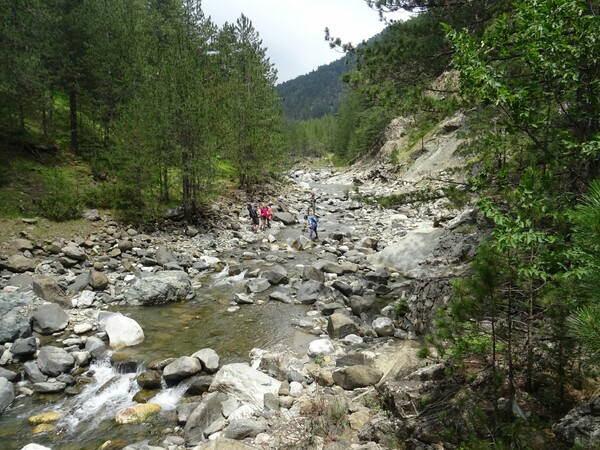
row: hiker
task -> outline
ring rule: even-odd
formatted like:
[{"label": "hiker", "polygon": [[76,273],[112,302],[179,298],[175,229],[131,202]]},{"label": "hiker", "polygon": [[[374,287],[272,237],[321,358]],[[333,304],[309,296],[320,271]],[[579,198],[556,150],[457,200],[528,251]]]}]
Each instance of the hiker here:
[{"label": "hiker", "polygon": [[305,215],[304,218],[306,220],[306,224],[309,228],[309,239],[314,240],[312,239],[313,231],[315,236],[315,240],[319,239],[318,238],[318,231],[317,233],[318,222],[315,217],[311,215],[312,216]]},{"label": "hiker", "polygon": [[307,215],[311,216],[311,209],[312,211],[312,216],[316,218],[316,201],[319,197],[316,195],[314,191],[312,191],[311,194],[309,201],[309,207],[307,211]]},{"label": "hiker", "polygon": [[270,203],[267,207],[267,224],[268,228],[271,228],[271,222],[273,218],[273,213],[272,206]]},{"label": "hiker", "polygon": [[260,228],[261,230],[265,230],[267,226],[267,219],[268,213],[266,204],[260,207],[260,215],[261,219],[260,224]]},{"label": "hiker", "polygon": [[256,233],[259,225],[259,221],[258,214],[256,208],[250,203],[248,203],[247,206],[252,225],[252,230],[255,234]]}]

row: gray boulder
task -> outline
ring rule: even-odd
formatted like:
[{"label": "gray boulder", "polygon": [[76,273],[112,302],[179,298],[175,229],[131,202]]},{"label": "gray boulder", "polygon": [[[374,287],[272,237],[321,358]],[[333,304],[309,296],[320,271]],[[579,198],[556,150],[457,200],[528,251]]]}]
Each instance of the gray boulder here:
[{"label": "gray boulder", "polygon": [[37,361],[30,361],[23,364],[23,367],[26,379],[33,383],[42,382],[47,382],[48,376],[42,373],[39,368]]},{"label": "gray boulder", "polygon": [[85,346],[85,351],[90,353],[94,358],[98,359],[108,351],[108,347],[104,341],[97,337],[93,336],[89,336],[86,341]]},{"label": "gray boulder", "polygon": [[145,336],[143,331],[139,324],[134,320],[119,313],[111,314],[100,322],[103,326],[108,336],[110,347],[118,349],[125,347],[137,345],[144,341]]},{"label": "gray boulder", "polygon": [[123,293],[123,299],[127,304],[137,306],[146,306],[162,304],[170,302],[193,298],[194,292],[190,279],[186,272],[178,270],[162,271],[139,278]]},{"label": "gray boulder", "polygon": [[177,259],[173,253],[166,247],[166,246],[162,245],[157,248],[154,259],[159,263],[157,264],[164,265],[170,263],[177,263]]},{"label": "gray boulder", "polygon": [[302,279],[305,280],[312,280],[317,281],[322,283],[326,280],[325,279],[324,273],[320,269],[313,266],[306,265],[303,269]]},{"label": "gray boulder", "polygon": [[332,283],[332,287],[337,290],[345,296],[348,297],[352,295],[352,287],[347,283],[341,280],[336,280]]},{"label": "gray boulder", "polygon": [[246,289],[249,293],[259,293],[263,292],[267,290],[271,287],[271,283],[267,279],[263,278],[255,278],[247,280],[245,285]]},{"label": "gray boulder", "polygon": [[73,244],[71,244],[61,248],[61,252],[65,254],[66,257],[72,259],[76,261],[85,261],[87,258],[85,251],[78,246]]},{"label": "gray boulder", "polygon": [[315,244],[305,235],[301,235],[292,242],[291,246],[295,249],[300,251],[311,247]]},{"label": "gray boulder", "polygon": [[335,383],[344,389],[351,390],[374,385],[380,381],[383,376],[383,372],[381,370],[367,366],[361,365],[354,365],[334,371],[332,375]]},{"label": "gray boulder", "polygon": [[202,364],[198,358],[194,357],[183,356],[166,366],[163,371],[163,377],[168,384],[175,384],[185,379],[200,373],[202,369]]},{"label": "gray boulder", "polygon": [[10,370],[0,367],[0,377],[6,378],[9,381],[13,382],[18,380],[20,376],[19,374]]},{"label": "gray boulder", "polygon": [[67,293],[74,294],[82,292],[89,285],[90,271],[85,271],[77,276],[73,282],[67,287]]},{"label": "gray boulder", "polygon": [[109,279],[104,273],[94,270],[89,272],[88,282],[91,288],[95,290],[103,290],[107,288],[109,283]]},{"label": "gray boulder", "polygon": [[264,420],[241,419],[232,420],[223,435],[226,438],[240,440],[251,437],[256,437],[258,434],[267,430],[267,425]]},{"label": "gray boulder", "polygon": [[32,332],[30,322],[30,318],[21,310],[34,303],[29,293],[8,293],[0,292],[0,344],[8,342],[14,342],[16,339],[30,336]]},{"label": "gray boulder", "polygon": [[351,309],[353,314],[360,317],[364,313],[368,313],[372,311],[375,307],[375,303],[374,298],[355,296],[351,296],[349,300],[348,299],[348,304]]},{"label": "gray boulder", "polygon": [[224,366],[218,371],[213,380],[210,391],[217,391],[226,393],[243,403],[248,404],[254,409],[260,411],[264,405],[264,395],[270,393],[277,394],[280,386],[281,382],[273,378],[262,372],[255,369],[244,363],[232,363]]},{"label": "gray boulder", "polygon": [[221,410],[221,404],[227,399],[227,395],[219,392],[213,392],[205,396],[201,404],[192,412],[187,421],[184,430],[184,437],[187,445],[192,446],[196,445],[206,440],[205,432],[214,422],[223,420],[223,416]]},{"label": "gray boulder", "polygon": [[321,282],[313,280],[308,280],[301,283],[298,290],[297,295],[297,300],[304,304],[314,304],[321,296],[326,295],[328,288]]},{"label": "gray boulder", "polygon": [[392,320],[386,317],[380,317],[375,319],[372,323],[372,327],[379,337],[385,337],[394,335],[395,328]]},{"label": "gray boulder", "polygon": [[233,301],[235,301],[238,305],[241,304],[254,304],[254,300],[252,296],[245,293],[236,293],[235,292]]},{"label": "gray boulder", "polygon": [[49,276],[39,276],[34,278],[33,285],[33,291],[38,297],[49,302],[57,303],[64,307],[70,307],[70,302],[65,295],[63,291],[54,278]]},{"label": "gray boulder", "polygon": [[552,427],[559,438],[572,446],[578,446],[581,448],[597,448],[600,443],[600,397],[595,397],[594,399],[575,408],[570,411]]},{"label": "gray boulder", "polygon": [[75,358],[64,349],[52,346],[45,346],[40,350],[37,361],[38,365],[41,372],[52,377],[56,377],[63,373],[69,372],[74,367],[75,363]]},{"label": "gray boulder", "polygon": [[15,398],[15,393],[13,384],[4,377],[0,377],[0,414],[10,405]]},{"label": "gray boulder", "polygon": [[25,290],[32,289],[33,283],[33,277],[27,274],[23,273],[21,274],[15,275],[8,280],[7,286],[17,287],[21,290]]},{"label": "gray boulder", "polygon": [[188,383],[186,383],[188,387],[186,388],[185,396],[196,396],[205,394],[209,389],[212,383],[213,377],[209,375],[197,375],[192,377]]},{"label": "gray boulder", "polygon": [[269,299],[279,301],[283,303],[289,304],[293,303],[293,301],[286,292],[281,290],[277,290],[269,294]]},{"label": "gray boulder", "polygon": [[202,364],[202,369],[211,374],[216,372],[220,365],[220,359],[216,351],[211,348],[205,348],[195,352],[192,356],[198,359]]},{"label": "gray boulder", "polygon": [[290,213],[286,212],[274,212],[273,219],[273,220],[281,222],[285,225],[293,225],[297,223],[298,223],[297,217],[294,215]]},{"label": "gray boulder", "polygon": [[315,267],[321,270],[326,273],[333,273],[337,275],[343,275],[344,271],[343,267],[339,264],[331,261],[325,260],[320,260],[315,263]]},{"label": "gray boulder", "polygon": [[34,271],[37,265],[35,261],[22,255],[10,255],[4,263],[0,265],[7,269],[8,271],[16,273],[22,273],[28,271]]},{"label": "gray boulder", "polygon": [[65,329],[69,322],[68,316],[64,311],[62,307],[55,303],[50,303],[38,306],[31,315],[34,331],[44,335],[48,335]]},{"label": "gray boulder", "polygon": [[359,325],[354,322],[351,317],[343,313],[336,312],[328,317],[327,332],[330,338],[335,339],[339,339],[349,335],[354,334],[358,335],[360,333],[360,329]]},{"label": "gray boulder", "polygon": [[37,340],[34,336],[21,339],[17,339],[10,348],[10,352],[16,357],[20,360],[24,360],[29,358],[33,356],[38,349]]},{"label": "gray boulder", "polygon": [[246,444],[243,442],[225,438],[219,437],[219,438],[204,443],[195,447],[194,446],[194,450],[256,450],[256,447],[251,445]]},{"label": "gray boulder", "polygon": [[50,382],[45,382],[33,383],[33,391],[40,393],[58,393],[64,391],[68,385],[66,383],[57,381]]},{"label": "gray boulder", "polygon": [[137,375],[136,380],[139,386],[145,389],[157,389],[161,388],[162,384],[162,377],[160,372],[156,370],[147,370]]},{"label": "gray boulder", "polygon": [[99,221],[101,218],[99,213],[97,209],[91,209],[83,211],[82,216],[84,218],[87,220],[92,221]]},{"label": "gray boulder", "polygon": [[387,284],[390,277],[388,270],[384,267],[378,267],[373,270],[365,274],[365,278],[370,281],[374,283],[381,284]]},{"label": "gray boulder", "polygon": [[18,238],[10,241],[6,243],[7,249],[12,252],[27,251],[33,251],[34,247],[31,241],[27,239]]},{"label": "gray boulder", "polygon": [[263,272],[261,276],[269,281],[270,285],[275,285],[284,284],[288,282],[288,275],[286,270],[282,267],[278,265],[274,265],[267,270]]}]

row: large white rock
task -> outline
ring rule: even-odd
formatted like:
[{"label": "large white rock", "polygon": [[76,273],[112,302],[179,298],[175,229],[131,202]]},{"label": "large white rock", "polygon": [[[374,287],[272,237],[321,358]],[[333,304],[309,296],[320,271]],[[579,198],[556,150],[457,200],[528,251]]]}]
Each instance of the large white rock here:
[{"label": "large white rock", "polygon": [[321,356],[330,355],[334,353],[335,349],[331,340],[329,339],[318,339],[309,343],[308,351],[308,355],[313,357],[317,356]]},{"label": "large white rock", "polygon": [[116,349],[124,347],[137,345],[144,341],[144,333],[140,325],[134,320],[121,314],[113,314],[107,318],[104,327],[109,339],[109,346]]},{"label": "large white rock", "polygon": [[380,317],[375,319],[372,323],[372,327],[378,336],[382,337],[389,336],[393,336],[395,328],[393,322],[390,318],[386,317]]},{"label": "large white rock", "polygon": [[217,391],[222,392],[234,397],[242,403],[249,404],[259,411],[263,409],[264,405],[264,395],[270,393],[277,396],[281,382],[243,363],[232,363],[224,366],[217,372],[209,389],[209,392]]}]

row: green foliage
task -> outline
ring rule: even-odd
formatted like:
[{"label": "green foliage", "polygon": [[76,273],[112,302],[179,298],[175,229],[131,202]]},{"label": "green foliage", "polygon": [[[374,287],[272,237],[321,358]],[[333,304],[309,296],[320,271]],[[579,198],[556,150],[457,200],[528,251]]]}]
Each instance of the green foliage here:
[{"label": "green foliage", "polygon": [[408,304],[405,300],[399,300],[393,304],[393,311],[396,316],[401,317],[405,316],[410,310]]},{"label": "green foliage", "polygon": [[440,198],[440,194],[437,190],[425,189],[420,189],[400,194],[395,194],[383,197],[377,197],[377,203],[384,208],[395,208],[404,205],[413,203],[426,202]]},{"label": "green foliage", "polygon": [[443,189],[444,194],[454,208],[463,208],[467,204],[468,204],[471,198],[471,194],[465,189],[460,189],[455,185],[451,185]]},{"label": "green foliage", "polygon": [[333,139],[335,128],[335,118],[329,114],[318,119],[312,119],[299,121],[289,120],[285,122],[284,134],[285,138],[285,147],[292,157],[322,157],[332,151],[334,145]]},{"label": "green foliage", "polygon": [[599,18],[587,2],[580,0],[555,0],[541,4],[532,0],[519,2],[512,14],[501,16],[480,40],[466,32],[447,29],[456,51],[455,64],[460,71],[462,91],[475,101],[482,101],[494,106],[504,115],[514,131],[525,136],[531,144],[528,156],[535,158],[531,163],[546,166],[557,172],[561,172],[566,187],[581,184],[596,176],[598,163],[597,138],[600,127],[600,105],[597,100],[600,90],[597,74],[600,69],[598,41]]},{"label": "green foliage", "polygon": [[571,286],[575,287],[580,296],[577,309],[569,318],[568,323],[572,331],[585,348],[591,365],[596,365],[600,360],[600,255],[600,181],[596,180],[591,184],[589,193],[577,207],[570,212],[570,220],[573,225],[572,246],[568,249],[567,253],[571,261],[571,269],[566,275]]},{"label": "green foliage", "polygon": [[423,347],[419,349],[416,356],[422,359],[428,358],[430,355],[430,351],[428,347]]},{"label": "green foliage", "polygon": [[66,177],[62,171],[56,169],[48,171],[44,176],[45,188],[45,195],[37,202],[37,210],[40,216],[44,217],[50,220],[58,222],[77,219],[81,216],[83,209],[83,203],[80,196],[75,187]]}]

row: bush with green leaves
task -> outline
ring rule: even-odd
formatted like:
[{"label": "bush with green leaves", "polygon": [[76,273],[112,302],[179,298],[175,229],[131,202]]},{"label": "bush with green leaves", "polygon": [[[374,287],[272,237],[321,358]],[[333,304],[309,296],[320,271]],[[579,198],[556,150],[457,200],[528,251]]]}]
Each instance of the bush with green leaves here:
[{"label": "bush with green leaves", "polygon": [[53,221],[59,222],[63,221],[72,220],[80,218],[83,210],[83,202],[76,188],[59,169],[52,169],[43,174],[46,195],[37,201],[36,208],[39,215]]}]

